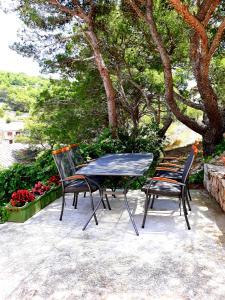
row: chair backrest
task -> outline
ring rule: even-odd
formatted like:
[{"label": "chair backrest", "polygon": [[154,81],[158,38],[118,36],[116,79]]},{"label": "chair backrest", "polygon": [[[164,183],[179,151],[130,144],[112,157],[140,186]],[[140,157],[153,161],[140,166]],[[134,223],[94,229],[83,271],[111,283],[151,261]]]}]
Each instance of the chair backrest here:
[{"label": "chair backrest", "polygon": [[76,169],[76,166],[83,163],[84,161],[84,160],[81,155],[80,151],[79,144],[71,144],[70,146],[69,144],[70,150],[70,152],[71,158],[74,164],[74,165]]},{"label": "chair backrest", "polygon": [[74,170],[73,163],[69,154],[70,150],[70,147],[63,147],[63,148],[56,150],[52,151],[52,154],[57,167],[58,171],[60,175],[61,179],[74,175]]},{"label": "chair backrest", "polygon": [[183,172],[182,177],[182,182],[185,183],[186,183],[187,179],[191,169],[193,163],[196,156],[197,156],[198,152],[198,148],[194,145],[192,145],[191,153],[189,155],[185,163]]}]

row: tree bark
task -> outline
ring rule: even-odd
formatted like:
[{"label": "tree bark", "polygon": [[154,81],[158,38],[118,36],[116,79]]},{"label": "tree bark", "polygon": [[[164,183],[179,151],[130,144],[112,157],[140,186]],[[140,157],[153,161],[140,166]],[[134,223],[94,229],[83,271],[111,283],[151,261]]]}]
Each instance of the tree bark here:
[{"label": "tree bark", "polygon": [[109,126],[111,127],[114,138],[116,136],[117,124],[116,99],[116,95],[110,76],[109,71],[104,62],[99,45],[98,39],[94,31],[94,24],[93,20],[95,8],[94,0],[90,2],[90,11],[86,12],[81,5],[79,1],[73,1],[74,8],[67,7],[59,2],[61,1],[53,0],[48,0],[49,3],[56,7],[62,12],[70,15],[83,21],[87,26],[88,30],[83,32],[93,50],[94,54],[95,62],[103,82],[107,98],[108,116],[109,122]]},{"label": "tree bark", "polygon": [[171,65],[170,58],[166,50],[159,34],[157,30],[156,25],[153,18],[153,0],[146,0],[146,22],[148,23],[150,31],[152,38],[156,45],[158,49],[161,59],[163,66],[164,71],[165,87],[165,99],[169,106],[172,112],[176,117],[180,121],[193,130],[198,133],[202,135],[205,129],[203,125],[195,121],[194,119],[190,118],[182,113],[176,103],[174,97],[173,82],[172,69]]},{"label": "tree bark", "polygon": [[[200,123],[184,115],[179,109],[176,103],[173,91],[173,80],[171,64],[169,55],[166,50],[160,35],[159,35],[153,16],[153,0],[141,0],[137,1],[127,0],[132,8],[141,19],[146,21],[149,27],[152,38],[159,52],[163,66],[165,82],[165,99],[176,118],[190,128],[203,136],[204,154],[207,155],[213,152],[216,144],[221,140],[224,127],[222,115],[219,109],[217,96],[212,87],[209,76],[209,67],[212,56],[218,47],[225,29],[225,17],[222,21],[211,43],[211,47],[209,47],[209,41],[206,28],[214,12],[221,2],[221,0],[209,0],[197,1],[198,11],[196,15],[191,14],[187,6],[183,4],[181,0],[168,0],[184,21],[192,30],[192,34],[190,48],[190,57],[199,92],[202,99],[202,105],[196,104],[189,101],[186,104],[199,109],[203,110],[207,117],[207,123]],[[142,10],[139,5],[141,3],[146,5],[146,19]]]},{"label": "tree bark", "polygon": [[117,127],[117,122],[116,101],[116,96],[115,92],[110,76],[109,72],[105,64],[99,47],[99,43],[97,38],[92,28],[91,30],[86,31],[85,34],[93,50],[95,58],[96,65],[97,67],[103,82],[107,98],[108,115],[109,121],[109,125],[111,128],[114,135],[115,135]]}]

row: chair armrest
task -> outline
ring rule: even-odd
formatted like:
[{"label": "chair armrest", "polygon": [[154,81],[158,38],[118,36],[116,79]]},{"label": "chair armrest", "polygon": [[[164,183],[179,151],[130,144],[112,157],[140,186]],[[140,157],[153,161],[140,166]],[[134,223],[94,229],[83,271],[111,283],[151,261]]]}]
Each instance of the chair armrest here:
[{"label": "chair armrest", "polygon": [[175,160],[180,161],[184,160],[184,158],[178,157],[174,157],[170,156],[172,157],[164,157],[162,158],[163,162],[165,160]]},{"label": "chair armrest", "polygon": [[175,168],[163,167],[158,167],[157,166],[156,171],[167,171],[177,173],[179,170],[179,168]]},{"label": "chair armrest", "polygon": [[86,163],[89,163],[93,161],[96,161],[96,159],[91,159],[86,161],[88,162]]},{"label": "chair armrest", "polygon": [[179,185],[184,186],[185,186],[185,184],[176,180],[171,179],[162,177],[152,177],[154,178],[149,178],[151,182],[152,181],[160,181],[158,182],[162,181],[170,183]]},{"label": "chair armrest", "polygon": [[75,175],[67,177],[60,181],[65,181],[80,180],[84,180],[87,178],[83,175]]},{"label": "chair armrest", "polygon": [[168,167],[166,166],[171,167],[181,168],[184,166],[177,164],[171,163],[167,162],[169,163],[166,162],[164,163],[159,163],[159,166],[163,166]]},{"label": "chair armrest", "polygon": [[88,165],[88,163],[84,163],[82,164],[74,166],[77,168],[75,169],[79,169]]}]

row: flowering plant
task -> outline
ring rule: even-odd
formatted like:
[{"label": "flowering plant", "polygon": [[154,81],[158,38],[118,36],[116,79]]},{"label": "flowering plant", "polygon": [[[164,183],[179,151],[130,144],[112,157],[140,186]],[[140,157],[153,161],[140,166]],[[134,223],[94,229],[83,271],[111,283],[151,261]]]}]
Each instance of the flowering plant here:
[{"label": "flowering plant", "polygon": [[33,189],[32,187],[32,193],[39,195],[43,195],[45,192],[50,190],[50,187],[43,184],[39,181],[39,182],[36,183],[34,187]]},{"label": "flowering plant", "polygon": [[12,206],[20,207],[24,205],[25,205],[26,202],[30,202],[34,201],[35,197],[34,194],[25,189],[26,190],[18,190],[12,194],[10,202]]},{"label": "flowering plant", "polygon": [[55,176],[51,176],[48,181],[49,185],[54,185],[52,184],[58,185],[62,184],[60,182],[60,177],[57,175],[53,175]]}]

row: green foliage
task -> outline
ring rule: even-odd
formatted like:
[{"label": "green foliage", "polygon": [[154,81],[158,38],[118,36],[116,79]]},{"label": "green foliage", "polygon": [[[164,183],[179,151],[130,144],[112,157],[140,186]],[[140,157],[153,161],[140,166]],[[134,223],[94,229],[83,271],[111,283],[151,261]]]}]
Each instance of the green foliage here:
[{"label": "green foliage", "polygon": [[24,112],[28,112],[30,105],[34,102],[36,98],[39,94],[41,89],[47,86],[49,80],[39,77],[33,77],[20,73],[15,73],[0,71],[0,101],[8,105],[8,109],[21,111]]},{"label": "green foliage", "polygon": [[44,183],[53,175],[57,174],[57,170],[53,159],[50,150],[48,151],[41,152],[34,163],[26,165],[24,164],[15,164],[8,169],[4,169],[0,171],[0,186],[3,188],[0,192],[0,205],[2,205],[6,202],[10,200],[12,193],[20,189],[31,189],[37,181],[41,181]]},{"label": "green foliage", "polygon": [[51,81],[51,84],[47,90],[43,90],[41,94],[33,104],[30,112],[31,116],[26,122],[26,129],[22,138],[27,138],[28,142],[36,144],[40,143],[53,145],[56,144],[67,144],[74,140],[78,142],[95,136],[100,130],[107,119],[104,98],[101,84],[98,73],[96,71],[92,71],[81,78],[81,82],[64,80],[60,81],[59,80]]},{"label": "green foliage", "polygon": [[[210,162],[214,157],[219,156],[225,151],[225,139],[223,139],[220,144],[218,144],[215,148],[214,152],[212,156],[207,156],[204,160],[205,163]],[[190,183],[202,184],[204,179],[204,170],[200,170],[200,171],[190,176]]]},{"label": "green foliage", "polygon": [[117,138],[115,139],[113,138],[109,129],[105,129],[91,144],[82,144],[80,148],[81,148],[81,153],[85,159],[92,158],[96,158],[108,153],[120,153],[143,152],[152,152],[157,158],[161,149],[162,151],[162,145],[163,141],[158,135],[158,127],[154,124],[149,125],[145,125],[141,127],[135,132],[132,129],[130,132],[124,129],[118,130]]},{"label": "green foliage", "polygon": [[9,214],[8,210],[5,209],[5,207],[1,207],[0,205],[0,224],[5,223],[8,219]]},{"label": "green foliage", "polygon": [[0,108],[0,118],[3,118],[4,116],[4,110],[1,106]]},{"label": "green foliage", "polygon": [[[97,158],[105,154],[114,153],[149,152],[154,153],[154,161],[148,173],[148,177],[149,176],[153,175],[156,163],[163,146],[163,141],[158,135],[158,126],[154,123],[150,125],[144,125],[136,131],[131,130],[130,132],[124,129],[118,130],[117,139],[112,138],[111,132],[109,129],[105,129],[91,144],[80,144],[80,151],[85,161],[91,158]],[[127,179],[121,178],[108,178],[104,181],[104,185],[108,188],[123,187],[126,185]],[[146,179],[144,177],[133,182],[130,187],[132,189],[140,189]]]},{"label": "green foliage", "polygon": [[203,184],[204,176],[204,170],[201,170],[199,171],[194,174],[190,175],[189,180],[190,183],[199,184]]},{"label": "green foliage", "polygon": [[220,142],[222,143],[220,143],[217,145],[216,145],[214,153],[214,157],[215,156],[222,154],[225,150],[225,138]]},{"label": "green foliage", "polygon": [[217,145],[216,145],[213,155],[208,156],[204,158],[205,163],[207,163],[216,156],[220,156],[224,151],[225,153],[225,138]]}]

